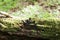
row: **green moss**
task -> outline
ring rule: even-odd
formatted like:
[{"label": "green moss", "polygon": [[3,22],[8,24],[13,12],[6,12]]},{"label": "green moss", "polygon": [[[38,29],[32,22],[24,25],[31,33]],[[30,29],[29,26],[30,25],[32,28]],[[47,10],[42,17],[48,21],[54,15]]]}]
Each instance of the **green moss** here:
[{"label": "green moss", "polygon": [[[11,31],[12,30],[12,31],[15,31],[16,29],[19,29],[19,20],[16,20],[16,19],[11,19],[11,18],[2,18],[0,19],[1,22],[0,23],[2,23],[0,24],[2,28],[2,30],[5,30],[5,31]],[[7,26],[5,28],[3,26]],[[2,25],[1,25],[2,24]],[[3,28],[4,28],[4,29]],[[1,30],[1,29],[0,30]],[[6,30],[5,29],[6,29]]]}]

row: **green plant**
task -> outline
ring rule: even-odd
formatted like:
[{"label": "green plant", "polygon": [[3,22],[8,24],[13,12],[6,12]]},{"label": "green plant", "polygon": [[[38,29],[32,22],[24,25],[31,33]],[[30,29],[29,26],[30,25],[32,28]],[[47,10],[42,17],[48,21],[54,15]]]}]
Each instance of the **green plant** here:
[{"label": "green plant", "polygon": [[0,10],[7,11],[12,8],[16,7],[17,3],[17,1],[16,0],[12,1],[14,0],[6,0],[2,1],[2,0],[0,2]]}]

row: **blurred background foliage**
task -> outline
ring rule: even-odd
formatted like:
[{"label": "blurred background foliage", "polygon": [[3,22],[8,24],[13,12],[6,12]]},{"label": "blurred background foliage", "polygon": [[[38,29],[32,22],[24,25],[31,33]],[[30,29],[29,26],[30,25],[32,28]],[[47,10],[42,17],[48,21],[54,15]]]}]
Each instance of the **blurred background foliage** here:
[{"label": "blurred background foliage", "polygon": [[[40,16],[39,17],[44,18],[42,17],[46,18],[50,16],[54,17],[52,16],[57,17],[59,18],[60,16],[60,1],[58,0],[0,0],[0,9],[1,11],[5,11],[9,13],[11,13],[15,16],[18,16],[20,14],[21,17],[23,15],[22,19],[24,16],[25,18],[28,17],[32,17],[36,15],[36,14]],[[30,15],[29,16],[29,14],[30,14]],[[41,14],[42,15],[40,15],[40,14]],[[52,14],[52,15],[51,16],[51,14]]]},{"label": "blurred background foliage", "polygon": [[29,5],[33,5],[37,3],[40,5],[40,4],[44,5],[42,4],[47,5],[48,5],[48,6],[56,4],[60,4],[60,1],[58,0],[0,0],[0,10],[7,11],[13,9],[11,8],[23,9],[21,8],[25,7]]}]

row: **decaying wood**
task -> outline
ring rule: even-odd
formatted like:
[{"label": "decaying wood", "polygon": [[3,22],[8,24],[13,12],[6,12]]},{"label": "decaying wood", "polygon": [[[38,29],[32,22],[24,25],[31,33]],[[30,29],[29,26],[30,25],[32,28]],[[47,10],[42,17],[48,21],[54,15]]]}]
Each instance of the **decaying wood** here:
[{"label": "decaying wood", "polygon": [[[36,19],[32,20],[34,19],[22,20],[24,21],[20,20],[19,20],[11,18],[10,19],[8,18],[0,18],[0,22],[8,28],[1,27],[0,30],[6,32],[11,35],[16,35],[17,36],[24,35],[30,37],[35,37],[40,38],[38,37],[45,38],[53,38],[51,37],[56,38],[54,37],[59,38],[60,38],[60,25],[59,27],[60,23],[60,19]],[[7,20],[8,20],[8,21],[7,22]],[[11,27],[11,25],[12,25],[12,26]],[[13,32],[12,33],[12,31],[13,31]]]},{"label": "decaying wood", "polygon": [[[34,37],[37,38],[35,37],[40,38],[47,38],[52,39],[53,36],[53,40],[55,37],[57,39],[58,38],[59,40],[60,36],[60,19],[56,18],[45,19],[41,18],[42,19],[37,18],[39,19],[35,18],[30,18],[25,20],[21,20],[17,18],[17,19],[12,18],[9,14],[5,13],[3,13],[1,12],[0,14],[3,15],[3,16],[4,17],[0,16],[0,31],[5,32],[10,35],[17,36],[22,36],[20,35],[24,36],[22,35],[30,37]],[[2,18],[1,19],[1,17],[2,17]]]}]

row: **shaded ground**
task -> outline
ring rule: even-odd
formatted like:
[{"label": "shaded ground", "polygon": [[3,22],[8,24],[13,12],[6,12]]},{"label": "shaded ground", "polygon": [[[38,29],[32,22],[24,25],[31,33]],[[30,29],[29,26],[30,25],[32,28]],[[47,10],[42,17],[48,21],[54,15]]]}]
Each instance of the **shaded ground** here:
[{"label": "shaded ground", "polygon": [[6,32],[1,32],[0,30],[0,40],[50,40],[48,39],[41,38],[39,37],[40,38],[34,37],[29,37],[25,35],[10,35],[10,34]]}]

